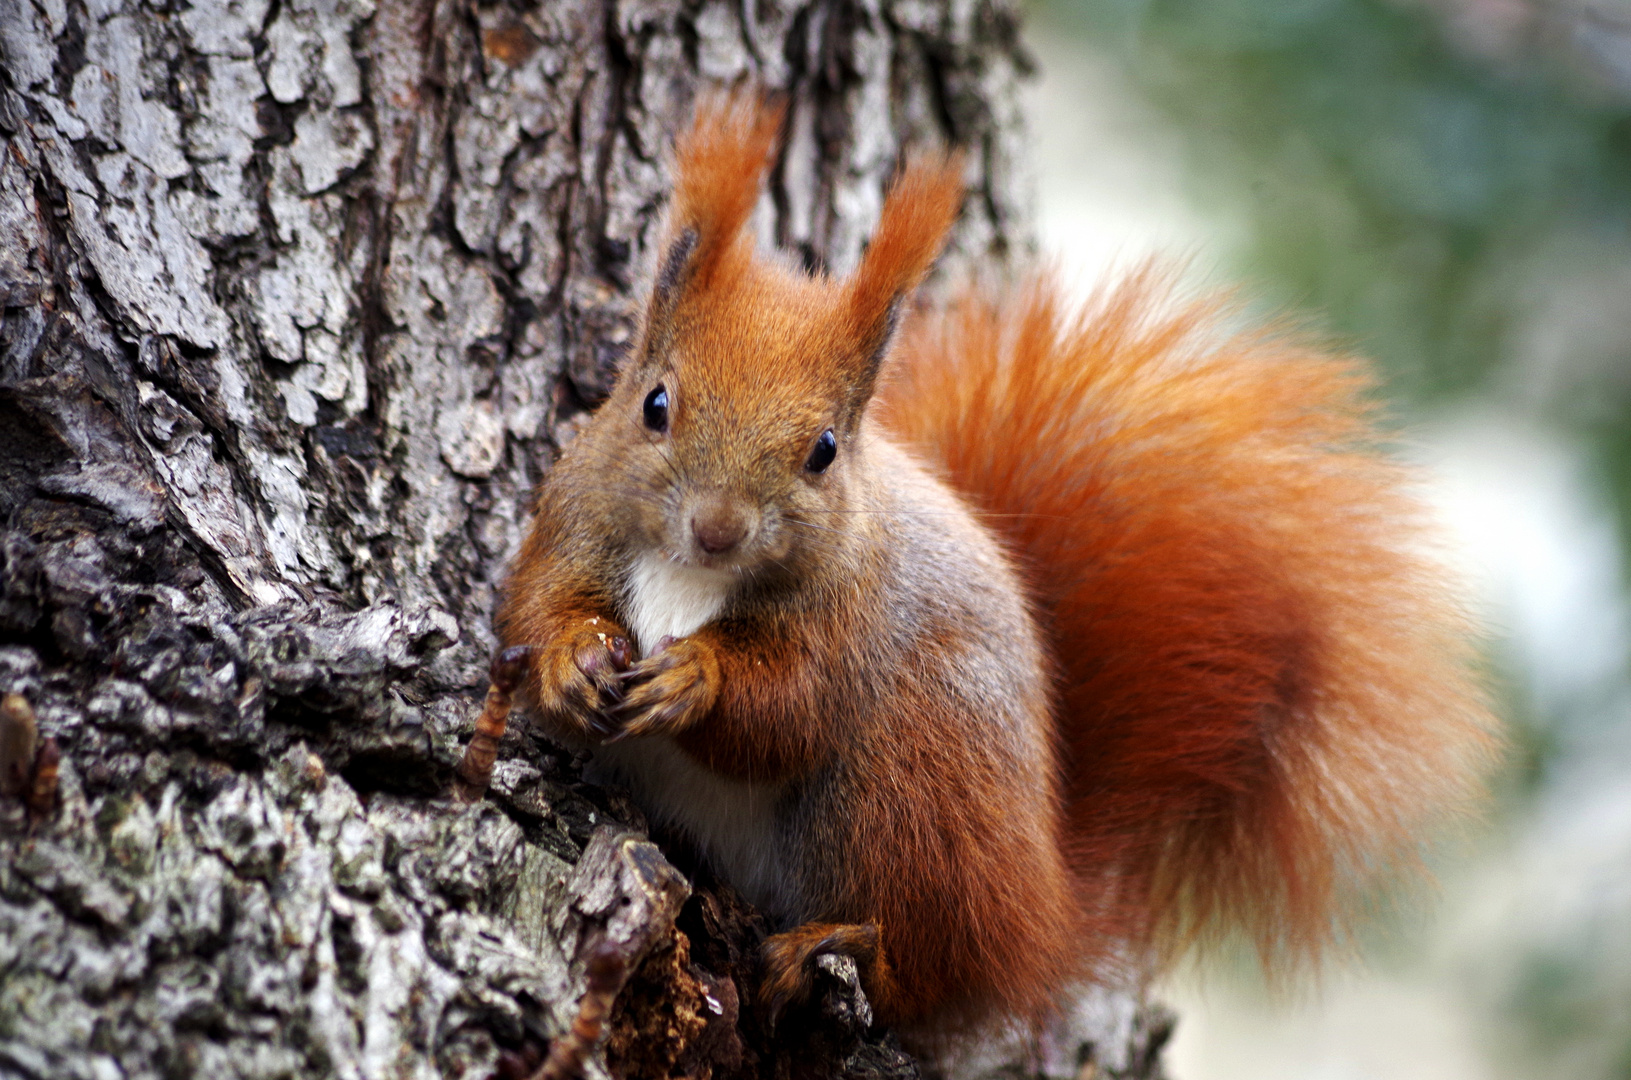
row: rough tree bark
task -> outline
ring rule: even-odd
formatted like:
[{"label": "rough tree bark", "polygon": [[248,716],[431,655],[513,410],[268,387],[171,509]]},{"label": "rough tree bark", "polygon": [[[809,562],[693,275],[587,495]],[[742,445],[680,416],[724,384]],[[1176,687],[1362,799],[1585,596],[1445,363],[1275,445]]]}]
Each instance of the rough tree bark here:
[{"label": "rough tree bark", "polygon": [[[645,963],[623,991],[610,1029],[613,1063],[627,1075],[912,1075],[916,1065],[875,1030],[842,967],[799,1052],[767,1041],[738,1001],[757,924],[725,888],[691,888],[639,834],[639,813],[617,795],[584,786],[566,754],[521,729],[505,740],[491,797],[466,809],[446,794],[484,685],[495,590],[524,523],[531,488],[600,394],[633,326],[636,285],[665,191],[664,149],[697,87],[750,78],[790,93],[792,135],[757,226],[813,265],[850,266],[903,145],[950,142],[970,148],[975,183],[954,256],[999,264],[1029,246],[1015,86],[1025,67],[1010,1],[426,0],[0,0],[0,692],[21,694],[62,754],[56,800],[44,811],[0,797],[0,1077],[521,1076],[572,1019],[589,943],[609,940]],[[1079,1031],[988,1051],[968,1071],[1075,1076],[1091,1056],[1104,1076],[1155,1076],[1162,1022],[1128,995],[1101,994],[1083,1008]],[[29,768],[25,709],[8,706],[0,753]]]}]

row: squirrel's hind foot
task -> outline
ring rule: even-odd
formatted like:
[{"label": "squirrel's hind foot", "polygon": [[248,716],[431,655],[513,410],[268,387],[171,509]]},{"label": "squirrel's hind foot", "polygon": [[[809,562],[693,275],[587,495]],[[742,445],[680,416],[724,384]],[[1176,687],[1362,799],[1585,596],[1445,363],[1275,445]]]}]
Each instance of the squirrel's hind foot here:
[{"label": "squirrel's hind foot", "polygon": [[787,932],[769,937],[761,948],[763,975],[759,990],[759,1003],[771,1032],[786,1011],[807,1005],[815,998],[819,958],[825,955],[846,955],[855,961],[863,989],[875,1013],[887,1019],[895,994],[893,974],[881,943],[881,929],[877,923],[853,924],[808,923]]}]

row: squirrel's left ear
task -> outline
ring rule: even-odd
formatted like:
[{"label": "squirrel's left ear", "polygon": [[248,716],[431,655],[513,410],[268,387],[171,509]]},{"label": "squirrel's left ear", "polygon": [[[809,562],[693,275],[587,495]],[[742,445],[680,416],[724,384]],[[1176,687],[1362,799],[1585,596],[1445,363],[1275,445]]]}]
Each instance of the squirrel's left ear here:
[{"label": "squirrel's left ear", "polygon": [[861,263],[848,284],[851,325],[864,367],[858,384],[868,398],[888,349],[903,303],[926,276],[960,210],[963,194],[961,154],[939,157],[917,157],[907,164],[890,189],[875,233]]},{"label": "squirrel's left ear", "polygon": [[651,319],[660,324],[688,289],[708,290],[719,273],[726,273],[751,259],[751,239],[743,236],[744,226],[759,196],[761,182],[780,132],[784,108],[779,101],[750,90],[703,96],[696,105],[692,125],[676,142],[674,186],[651,301]]}]

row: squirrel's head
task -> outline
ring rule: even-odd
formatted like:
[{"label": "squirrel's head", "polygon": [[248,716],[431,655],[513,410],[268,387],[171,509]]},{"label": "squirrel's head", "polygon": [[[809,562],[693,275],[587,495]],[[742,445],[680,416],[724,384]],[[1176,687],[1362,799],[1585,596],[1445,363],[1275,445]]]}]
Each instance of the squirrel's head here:
[{"label": "squirrel's head", "polygon": [[833,533],[849,524],[836,514],[849,506],[866,442],[862,424],[900,312],[927,272],[959,208],[962,191],[956,160],[916,161],[901,171],[886,200],[877,230],[856,273],[843,280],[807,275],[758,256],[746,225],[781,124],[781,109],[738,95],[704,102],[676,150],[676,180],[642,333],[595,425],[595,434],[612,443],[624,472],[627,519],[640,542],[685,565],[744,571],[795,566],[802,557],[832,547]]}]

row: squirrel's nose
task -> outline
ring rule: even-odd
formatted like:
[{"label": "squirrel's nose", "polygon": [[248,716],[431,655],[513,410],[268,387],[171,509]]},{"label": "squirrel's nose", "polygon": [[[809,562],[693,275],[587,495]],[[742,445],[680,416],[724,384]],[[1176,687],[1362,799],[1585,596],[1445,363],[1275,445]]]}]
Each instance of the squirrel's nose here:
[{"label": "squirrel's nose", "polygon": [[700,548],[709,555],[718,555],[729,551],[738,545],[748,533],[750,525],[747,514],[731,500],[718,498],[710,500],[698,507],[692,518],[692,531]]}]

